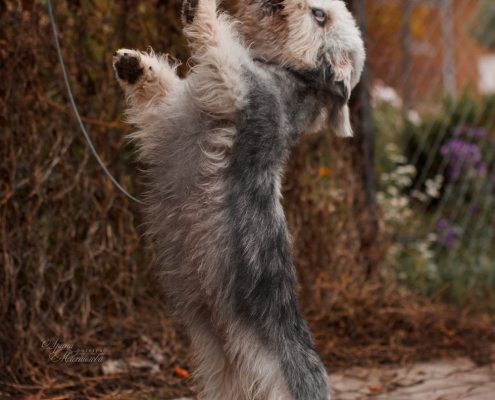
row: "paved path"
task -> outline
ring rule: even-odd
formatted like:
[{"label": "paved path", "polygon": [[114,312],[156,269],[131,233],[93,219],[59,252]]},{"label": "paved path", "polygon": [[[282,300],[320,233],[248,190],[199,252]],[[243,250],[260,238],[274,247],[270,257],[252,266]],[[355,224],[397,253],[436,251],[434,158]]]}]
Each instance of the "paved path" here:
[{"label": "paved path", "polygon": [[[414,364],[408,367],[394,367],[390,366],[370,369],[359,367],[350,368],[330,375],[334,393],[333,400],[365,400],[369,399],[380,400],[495,400],[495,364],[483,366],[478,366],[468,359],[461,358],[456,360],[448,360]],[[182,398],[177,400],[196,400],[192,398]]]},{"label": "paved path", "polygon": [[363,399],[388,400],[495,400],[495,364],[480,367],[467,359],[459,359],[415,364],[409,367],[386,367],[370,369],[355,367],[330,375],[334,391],[334,400],[359,400]]}]

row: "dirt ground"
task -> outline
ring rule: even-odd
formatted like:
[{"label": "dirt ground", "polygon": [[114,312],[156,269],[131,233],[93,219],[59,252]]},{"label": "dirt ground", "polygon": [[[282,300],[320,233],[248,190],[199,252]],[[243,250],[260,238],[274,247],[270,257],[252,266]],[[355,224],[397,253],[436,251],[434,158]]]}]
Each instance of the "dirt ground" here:
[{"label": "dirt ground", "polygon": [[[434,362],[418,363],[405,367],[396,367],[390,366],[370,369],[359,367],[354,367],[337,372],[330,375],[334,393],[333,400],[362,400],[366,399],[385,400],[495,400],[495,364],[479,366],[467,358],[459,358],[455,360],[446,360]],[[174,400],[196,400],[195,398],[187,397]]]}]

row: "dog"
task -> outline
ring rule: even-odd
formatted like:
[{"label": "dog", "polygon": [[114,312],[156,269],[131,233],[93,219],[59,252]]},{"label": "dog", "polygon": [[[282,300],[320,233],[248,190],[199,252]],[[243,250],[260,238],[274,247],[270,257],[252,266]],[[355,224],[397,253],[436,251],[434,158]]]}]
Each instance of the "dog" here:
[{"label": "dog", "polygon": [[204,400],[327,400],[331,398],[328,375],[314,348],[312,337],[298,305],[296,293],[297,281],[288,226],[281,204],[281,176],[291,148],[302,133],[320,131],[328,121],[339,136],[352,136],[347,104],[351,91],[359,80],[365,59],[363,40],[352,16],[341,0],[242,0],[235,18],[218,10],[215,0],[184,0],[182,20],[191,51],[192,66],[185,80],[175,74],[178,63],[167,56],[124,49],[114,52],[113,67],[129,103],[128,121],[137,128],[130,138],[136,142],[139,159],[147,165],[145,177],[149,189],[146,196],[147,233],[156,252],[155,263],[176,317],[186,328],[197,357],[197,369],[194,374]]}]

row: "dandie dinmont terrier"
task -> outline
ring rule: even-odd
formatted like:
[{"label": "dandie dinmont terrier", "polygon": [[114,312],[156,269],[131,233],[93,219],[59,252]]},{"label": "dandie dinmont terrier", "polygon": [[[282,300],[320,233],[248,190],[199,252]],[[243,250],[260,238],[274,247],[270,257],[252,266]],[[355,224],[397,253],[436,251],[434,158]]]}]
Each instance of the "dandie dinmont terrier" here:
[{"label": "dandie dinmont terrier", "polygon": [[323,364],[315,351],[311,335],[299,308],[296,295],[296,275],[287,223],[280,201],[281,175],[291,148],[301,134],[322,129],[327,119],[338,135],[352,136],[347,101],[362,72],[365,56],[361,35],[352,16],[341,0],[241,0],[240,10],[235,18],[218,11],[215,0],[185,0],[182,17],[192,54],[192,67],[186,79],[176,76],[176,64],[165,56],[123,49],[114,53],[114,69],[129,103],[129,122],[138,128],[131,137],[136,142],[141,160],[148,166],[145,176],[148,182],[147,206],[148,232],[156,252],[155,262],[178,320],[185,325],[197,356],[198,369],[195,373],[204,400],[330,400],[330,384]]}]

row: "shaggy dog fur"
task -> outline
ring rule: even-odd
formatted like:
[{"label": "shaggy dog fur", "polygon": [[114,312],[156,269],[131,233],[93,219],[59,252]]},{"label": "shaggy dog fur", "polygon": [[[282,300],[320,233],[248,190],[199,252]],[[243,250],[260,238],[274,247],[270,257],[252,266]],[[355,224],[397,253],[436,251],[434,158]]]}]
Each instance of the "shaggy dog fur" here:
[{"label": "shaggy dog fur", "polygon": [[328,116],[335,131],[342,136],[352,136],[347,100],[361,73],[365,57],[361,35],[344,3],[337,0],[243,0],[236,18],[218,12],[215,0],[185,0],[183,11],[184,32],[190,43],[193,66],[186,79],[180,80],[175,72],[176,64],[164,56],[124,49],[114,53],[114,69],[130,104],[129,121],[138,128],[132,135],[137,144],[141,160],[146,163],[149,188],[147,199],[148,232],[156,251],[156,264],[177,317],[186,327],[197,355],[198,368],[195,374],[205,400],[329,400],[330,390],[327,373],[313,346],[311,335],[298,306],[296,295],[296,276],[287,224],[280,202],[280,183],[283,167],[291,148],[302,133],[322,129]]}]

